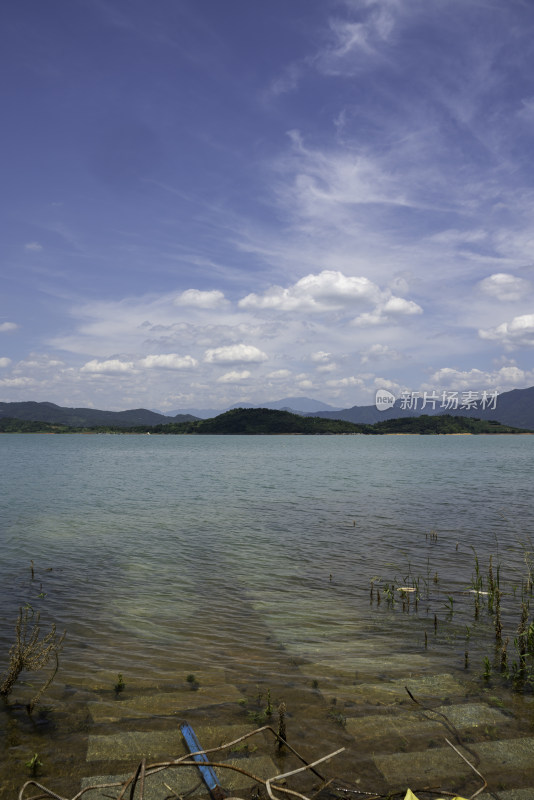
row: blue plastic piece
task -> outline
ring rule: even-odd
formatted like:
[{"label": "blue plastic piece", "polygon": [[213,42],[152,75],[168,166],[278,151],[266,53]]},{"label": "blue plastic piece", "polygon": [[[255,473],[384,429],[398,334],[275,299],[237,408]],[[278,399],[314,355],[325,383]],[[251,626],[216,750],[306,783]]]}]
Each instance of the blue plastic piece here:
[{"label": "blue plastic piece", "polygon": [[[205,784],[210,792],[219,795],[222,790],[219,784],[213,768],[204,764],[209,761],[205,753],[200,753],[192,756],[197,765]],[[184,738],[188,748],[191,753],[195,753],[203,750],[191,726],[187,723],[183,723],[180,727],[181,732]]]}]

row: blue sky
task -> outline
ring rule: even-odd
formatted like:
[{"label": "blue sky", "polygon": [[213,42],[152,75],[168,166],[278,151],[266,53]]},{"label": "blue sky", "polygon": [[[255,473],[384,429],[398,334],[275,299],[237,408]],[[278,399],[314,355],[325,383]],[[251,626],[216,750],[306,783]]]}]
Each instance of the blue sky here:
[{"label": "blue sky", "polygon": [[305,395],[342,407],[372,403],[376,391],[506,390],[534,385],[534,4],[526,0],[177,0],[8,0],[1,9],[0,56],[2,114],[0,248],[2,287],[0,310],[0,401],[33,400],[110,409],[212,407]]}]

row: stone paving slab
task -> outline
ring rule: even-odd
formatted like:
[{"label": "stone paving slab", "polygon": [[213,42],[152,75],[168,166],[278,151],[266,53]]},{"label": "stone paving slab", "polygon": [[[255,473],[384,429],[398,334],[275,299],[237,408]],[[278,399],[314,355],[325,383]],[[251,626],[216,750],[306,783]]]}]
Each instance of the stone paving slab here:
[{"label": "stone paving slab", "polygon": [[405,687],[408,687],[417,700],[443,700],[450,697],[458,698],[463,697],[467,694],[468,688],[449,674],[430,675],[413,678],[398,679],[381,683],[349,685],[341,686],[336,694],[336,698],[372,705],[386,705],[397,704],[401,702],[412,702],[407,693]]},{"label": "stone paving slab", "polygon": [[[431,712],[404,712],[399,710],[396,714],[375,715],[358,717],[347,717],[346,722],[347,732],[355,738],[356,742],[381,742],[386,739],[391,747],[400,745],[417,736],[430,737],[449,734],[442,718]],[[509,720],[503,713],[482,703],[445,706],[439,707],[436,711],[444,714],[451,723],[460,730],[481,726],[506,724]]]},{"label": "stone paving slab", "polygon": [[145,694],[126,699],[89,702],[87,706],[94,722],[114,722],[122,719],[158,716],[171,716],[192,709],[232,702],[238,702],[243,696],[236,687],[230,684],[220,684],[212,686],[201,686],[195,691],[188,689],[176,692],[160,692],[156,694]]},{"label": "stone paving slab", "polygon": [[104,761],[134,761],[145,757],[149,760],[162,759],[173,759],[183,755],[186,751],[178,725],[175,730],[163,731],[136,731],[122,732],[111,735],[90,735],[88,740],[87,757],[87,762]]},{"label": "stone paving slab", "polygon": [[[87,761],[118,760],[131,760],[156,757],[177,758],[188,752],[177,723],[176,728],[165,731],[139,731],[119,732],[109,735],[91,735],[88,740]],[[195,725],[195,732],[203,748],[208,749],[233,741],[254,730],[252,725],[219,725],[207,723],[203,725]],[[248,745],[249,750],[254,747],[263,748],[268,741],[263,733],[245,740],[244,744]],[[235,757],[230,750],[224,750],[212,756],[214,760],[226,760],[230,757]]]},{"label": "stone paving slab", "polygon": [[[199,782],[198,771],[193,768],[181,768],[172,770],[166,770],[146,779],[143,794],[144,800],[163,800],[173,792],[180,796],[194,788]],[[130,778],[133,773],[132,769],[132,773],[119,775],[88,776],[82,780],[81,789],[94,785],[100,785],[110,783],[122,782]],[[107,800],[111,797],[120,795],[121,787],[113,787],[100,790],[91,790],[83,795],[83,800]],[[203,784],[189,796],[207,795]],[[134,796],[135,800],[140,797],[139,786],[137,786]],[[127,799],[130,795],[129,788],[126,794]]]},{"label": "stone paving slab", "polygon": [[[374,756],[374,762],[391,788],[401,785],[411,786],[444,783],[453,775],[455,779],[466,778],[473,774],[471,769],[450,747],[414,752]],[[481,761],[477,768],[487,777],[512,772],[524,773],[534,771],[534,738],[525,738],[482,743],[470,745],[471,749],[480,757]]]},{"label": "stone paving slab", "polygon": [[391,674],[398,673],[405,675],[428,667],[428,658],[419,654],[392,654],[385,651],[383,643],[379,643],[375,649],[365,650],[371,654],[366,656],[359,654],[351,655],[347,654],[340,664],[333,665],[331,661],[316,661],[306,665],[301,669],[312,678],[327,677],[335,678],[352,676],[354,677],[359,673],[373,674],[375,677],[377,673]]},{"label": "stone paving slab", "polygon": [[[200,775],[195,768],[184,767],[180,768],[169,768],[160,773],[146,778],[144,792],[144,800],[162,800],[170,795],[169,788],[178,795],[189,792],[200,783]],[[264,779],[274,776],[280,771],[269,756],[261,755],[229,759],[224,762],[238,767],[257,777]],[[239,772],[228,769],[216,769],[220,783],[227,792],[236,792],[255,784],[254,780]],[[112,775],[92,776],[87,777],[82,780],[81,788],[108,783],[123,782],[132,776],[134,769],[130,773],[117,776]],[[92,790],[83,796],[85,800],[101,800],[120,793],[120,787],[98,790]],[[206,796],[206,790],[203,784],[189,796],[199,795]],[[135,798],[139,795],[140,790],[136,789]],[[129,789],[127,794],[129,798]]]},{"label": "stone paving slab", "polygon": [[[498,790],[498,797],[502,800],[534,800],[534,788],[523,788],[519,789],[514,789],[502,791]],[[485,792],[477,796],[479,800],[494,800],[493,796],[486,792]]]}]

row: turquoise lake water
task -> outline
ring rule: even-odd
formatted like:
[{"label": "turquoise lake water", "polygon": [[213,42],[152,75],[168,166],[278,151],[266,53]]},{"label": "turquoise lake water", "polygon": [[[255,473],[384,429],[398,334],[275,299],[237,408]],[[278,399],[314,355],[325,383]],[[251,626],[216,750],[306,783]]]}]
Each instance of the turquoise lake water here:
[{"label": "turquoise lake water", "polygon": [[[75,704],[87,701],[83,694],[123,673],[129,684],[170,686],[189,672],[208,671],[214,663],[241,671],[242,682],[283,681],[287,664],[311,664],[317,673],[333,663],[349,669],[362,654],[361,637],[387,652],[420,653],[427,619],[437,608],[444,618],[448,595],[457,597],[457,626],[427,654],[429,671],[439,662],[460,670],[464,644],[456,637],[472,613],[461,598],[474,576],[474,550],[485,570],[490,553],[513,591],[523,580],[534,531],[534,436],[331,436],[217,436],[1,435],[0,668],[6,664],[18,608],[28,603],[41,613],[43,627],[52,622],[67,633],[54,695],[58,704],[67,690],[72,698],[64,724],[78,725]],[[426,581],[426,608],[412,615],[369,603],[370,581],[377,584]],[[13,750],[31,748],[32,731],[21,730]],[[513,628],[517,606],[511,601],[503,607],[503,622]],[[472,659],[477,659],[475,636]],[[30,560],[36,575],[31,581]]]}]

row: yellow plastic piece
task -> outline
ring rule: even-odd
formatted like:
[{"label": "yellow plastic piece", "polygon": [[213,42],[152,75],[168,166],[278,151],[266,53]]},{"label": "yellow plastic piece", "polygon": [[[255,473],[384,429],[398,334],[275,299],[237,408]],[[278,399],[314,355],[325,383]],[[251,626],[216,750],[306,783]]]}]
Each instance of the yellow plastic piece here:
[{"label": "yellow plastic piece", "polygon": [[[418,800],[418,799],[410,789],[408,789],[406,794],[404,800]],[[465,800],[467,799],[459,796],[455,796],[457,797],[452,798],[452,800]],[[443,798],[438,798],[438,800],[443,800]]]}]

